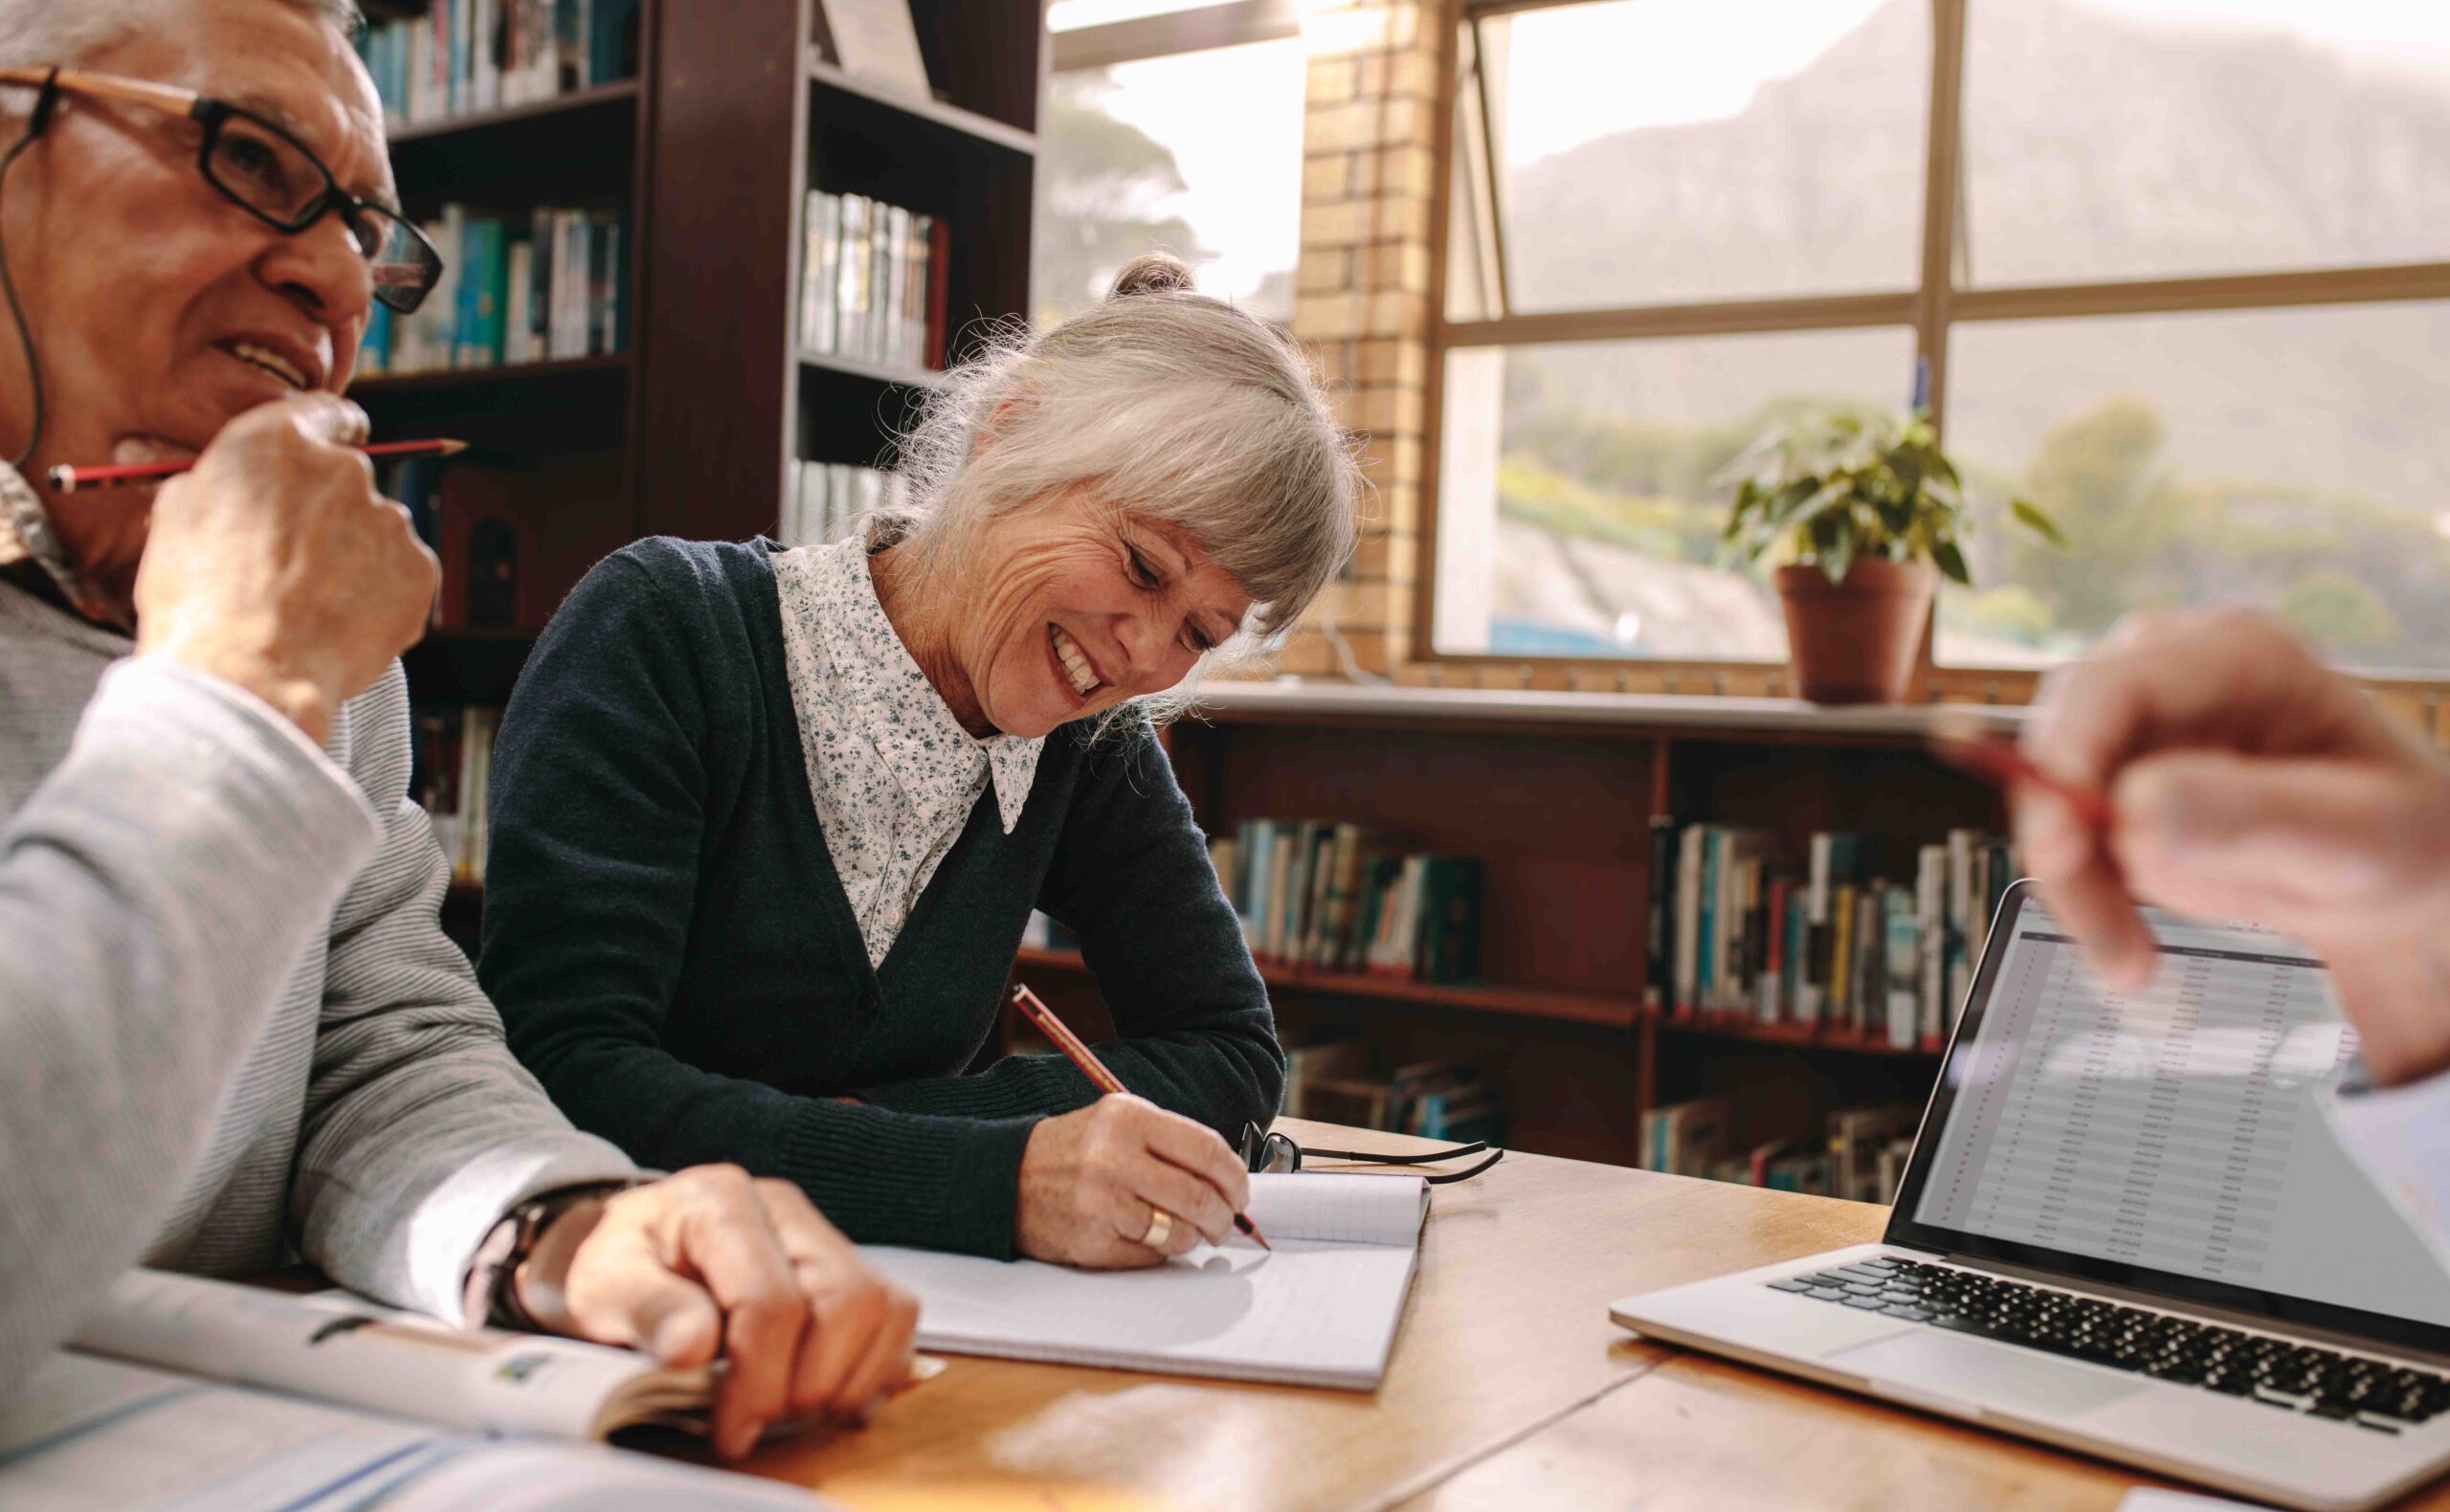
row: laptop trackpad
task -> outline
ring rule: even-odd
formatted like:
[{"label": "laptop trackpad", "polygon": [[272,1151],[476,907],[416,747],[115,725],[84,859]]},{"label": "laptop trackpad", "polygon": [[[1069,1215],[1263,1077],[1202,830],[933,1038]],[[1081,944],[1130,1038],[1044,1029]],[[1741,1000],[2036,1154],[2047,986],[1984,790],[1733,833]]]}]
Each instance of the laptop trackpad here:
[{"label": "laptop trackpad", "polygon": [[2009,1345],[1923,1328],[1843,1349],[1823,1358],[1870,1379],[1967,1399],[1971,1403],[2034,1417],[2071,1417],[2145,1390],[2149,1382],[2125,1379]]}]

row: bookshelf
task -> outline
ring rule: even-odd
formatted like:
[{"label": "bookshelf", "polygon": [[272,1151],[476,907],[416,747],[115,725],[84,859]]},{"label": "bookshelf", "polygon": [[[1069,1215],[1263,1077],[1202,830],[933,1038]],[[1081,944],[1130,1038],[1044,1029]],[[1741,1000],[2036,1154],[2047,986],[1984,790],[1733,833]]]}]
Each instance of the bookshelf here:
[{"label": "bookshelf", "polygon": [[[941,376],[914,367],[802,350],[797,322],[806,191],[859,193],[944,219],[949,231],[946,278],[950,358],[959,359],[988,323],[1027,314],[1037,120],[1048,57],[1038,0],[909,0],[934,94],[918,97],[846,72],[815,52],[807,0],[692,5],[638,0],[634,70],[549,99],[390,127],[391,160],[405,210],[422,219],[450,202],[515,224],[542,204],[623,210],[627,267],[618,291],[629,337],[614,352],[518,366],[368,376],[351,388],[383,439],[456,434],[474,443],[456,469],[480,478],[484,505],[515,522],[519,609],[512,621],[436,631],[406,656],[412,700],[423,711],[501,703],[551,610],[596,560],[646,534],[742,540],[775,531],[797,461],[875,465],[890,457],[890,435]],[[446,898],[445,925],[472,946],[482,889],[461,882]],[[377,0],[377,22],[433,13],[416,0]]]},{"label": "bookshelf", "polygon": [[[1939,842],[1952,826],[2003,827],[1998,795],[1924,752],[1908,713],[1891,709],[1823,710],[1793,701],[1282,682],[1214,682],[1202,712],[1167,732],[1168,752],[1203,829],[1227,834],[1244,817],[1323,816],[1381,826],[1437,850],[1479,855],[1485,868],[1483,982],[1459,986],[1262,967],[1287,1042],[1349,1033],[1367,1040],[1383,1067],[1444,1057],[1476,1064],[1507,1106],[1510,1142],[1526,1150],[1633,1165],[1645,1109],[1724,1092],[1749,1126],[1799,1130],[1836,1108],[1875,1101],[1920,1102],[1939,1063],[1936,1054],[1893,1048],[1882,1034],[1725,1016],[1674,1017],[1644,1007],[1651,816],[1761,826],[1795,843],[1815,828],[1875,832],[1899,846]],[[1058,1010],[1102,1031],[1110,1021],[1076,952],[1024,950],[1015,969]]]}]

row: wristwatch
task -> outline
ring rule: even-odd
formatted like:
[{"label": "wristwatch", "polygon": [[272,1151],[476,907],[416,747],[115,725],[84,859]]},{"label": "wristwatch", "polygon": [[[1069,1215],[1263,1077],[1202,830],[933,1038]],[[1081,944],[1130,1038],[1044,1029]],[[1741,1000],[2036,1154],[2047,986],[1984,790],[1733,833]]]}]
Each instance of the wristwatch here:
[{"label": "wristwatch", "polygon": [[522,1305],[516,1282],[521,1267],[534,1255],[538,1241],[560,1218],[585,1204],[601,1204],[604,1199],[655,1179],[640,1176],[557,1189],[527,1198],[517,1205],[490,1229],[472,1258],[463,1286],[463,1322],[470,1329],[488,1326],[527,1331],[549,1331]]}]

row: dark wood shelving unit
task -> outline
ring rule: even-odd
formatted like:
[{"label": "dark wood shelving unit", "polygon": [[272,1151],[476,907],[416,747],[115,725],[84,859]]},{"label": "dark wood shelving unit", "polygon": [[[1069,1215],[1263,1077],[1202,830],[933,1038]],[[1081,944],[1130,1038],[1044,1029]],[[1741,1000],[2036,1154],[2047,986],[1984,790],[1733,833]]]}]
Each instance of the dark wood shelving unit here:
[{"label": "dark wood shelving unit", "polygon": [[993,118],[863,78],[814,55],[809,58],[809,76],[819,89],[854,97],[1022,155],[1035,155],[1037,144],[1035,134]]},{"label": "dark wood shelving unit", "polygon": [[805,1],[664,12],[647,106],[647,167],[656,212],[638,223],[653,305],[673,313],[643,326],[638,531],[735,539],[775,530],[796,461],[876,464],[890,457],[891,437],[935,381],[925,374],[803,350],[797,328],[806,192],[858,193],[943,219],[950,235],[947,280],[952,360],[971,349],[977,322],[1024,316],[1028,306],[1036,130],[1049,51],[1036,0],[914,0],[912,15],[936,99],[869,82],[816,57]]},{"label": "dark wood shelving unit", "polygon": [[586,357],[479,367],[462,367],[369,376],[352,383],[350,396],[362,404],[384,401],[398,396],[436,393],[466,395],[470,404],[518,402],[518,390],[593,380],[624,382],[634,367],[633,355],[624,351]]},{"label": "dark wood shelving unit", "polygon": [[507,130],[524,131],[540,121],[567,122],[634,110],[641,90],[637,78],[613,80],[543,100],[490,111],[466,113],[395,127],[389,132],[396,162],[402,151],[439,142],[464,143],[480,140],[490,146],[498,134]]},{"label": "dark wood shelving unit", "polygon": [[[1938,1056],[1836,1025],[1766,1024],[1731,1015],[1675,1018],[1646,1009],[1650,818],[1760,825],[1784,837],[1799,863],[1804,836],[1816,828],[1881,834],[1897,846],[1940,841],[1953,825],[2003,826],[1997,794],[1926,752],[1911,710],[1823,710],[1791,701],[1222,681],[1203,690],[1204,708],[1167,731],[1168,752],[1200,824],[1216,834],[1248,818],[1335,818],[1380,826],[1424,848],[1481,856],[1485,873],[1483,984],[1462,987],[1261,968],[1287,1043],[1353,1034],[1369,1042],[1383,1067],[1446,1057],[1477,1064],[1507,1107],[1510,1142],[1525,1150],[1634,1164],[1645,1109],[1720,1091],[1803,1122],[1850,1103],[1917,1100],[1927,1092]],[[1093,1028],[1111,1022],[1077,952],[1024,951],[1018,966],[1058,1010]]]},{"label": "dark wood shelving unit", "polygon": [[[1443,984],[1360,974],[1311,971],[1260,963],[1258,972],[1273,991],[1330,997],[1381,1000],[1393,1003],[1612,1028],[1633,1028],[1641,1010],[1637,999],[1484,984]],[[1025,947],[1017,954],[1018,967],[1080,973],[1088,968],[1078,951]]]},{"label": "dark wood shelving unit", "polygon": [[1682,1018],[1650,1012],[1646,1021],[1663,1034],[1703,1035],[1794,1047],[1936,1061],[1939,1053],[1916,1047],[1897,1047],[1883,1034],[1854,1030],[1831,1024],[1810,1025],[1761,1022],[1734,1016],[1712,1015]]},{"label": "dark wood shelving unit", "polygon": [[944,387],[948,375],[936,370],[876,363],[851,356],[814,351],[802,348],[797,357],[804,368],[867,382],[885,387],[915,389],[935,389]]},{"label": "dark wood shelving unit", "polygon": [[[1036,0],[917,0],[912,9],[935,94],[925,99],[848,73],[815,55],[806,2],[711,8],[641,0],[636,75],[546,100],[397,128],[391,157],[404,206],[422,216],[454,200],[479,212],[518,217],[540,204],[628,207],[628,345],[620,353],[528,365],[368,377],[351,389],[383,437],[464,436],[473,450],[454,466],[490,472],[534,545],[521,601],[545,614],[601,555],[645,534],[743,540],[774,529],[793,459],[876,464],[942,374],[802,350],[795,330],[806,190],[863,193],[945,219],[951,236],[947,281],[956,359],[969,346],[964,331],[1027,312],[1036,119],[1049,54]],[[520,623],[493,638],[448,633],[409,659],[420,701],[489,701],[502,696],[540,623]]]},{"label": "dark wood shelving unit", "polygon": [[[406,656],[412,698],[425,706],[504,701],[552,608],[604,554],[645,535],[742,540],[775,530],[792,460],[877,464],[942,375],[801,350],[796,326],[805,191],[858,192],[943,218],[951,233],[947,283],[952,358],[972,349],[979,324],[1027,314],[1036,125],[1049,55],[1038,0],[911,0],[934,98],[922,99],[852,76],[814,56],[807,0],[713,7],[641,0],[636,75],[556,99],[396,129],[390,152],[404,208],[420,217],[457,201],[479,212],[516,218],[540,205],[628,208],[627,349],[613,354],[524,366],[368,377],[351,389],[384,439],[455,434],[473,446],[454,466],[479,473],[523,523],[521,623],[435,633]],[[457,887],[446,903],[457,936],[471,944],[482,889]]]}]

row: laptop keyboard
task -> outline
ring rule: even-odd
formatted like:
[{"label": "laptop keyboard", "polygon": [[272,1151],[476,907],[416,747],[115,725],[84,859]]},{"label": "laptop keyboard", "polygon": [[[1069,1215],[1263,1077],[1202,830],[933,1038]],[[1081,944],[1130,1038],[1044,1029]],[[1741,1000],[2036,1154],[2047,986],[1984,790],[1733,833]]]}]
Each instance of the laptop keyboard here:
[{"label": "laptop keyboard", "polygon": [[1775,1290],[2106,1366],[2394,1434],[2450,1409],[2450,1378],[2365,1356],[2334,1351],[1967,1271],[1901,1258],[1874,1257],[1834,1269],[1768,1282]]}]

